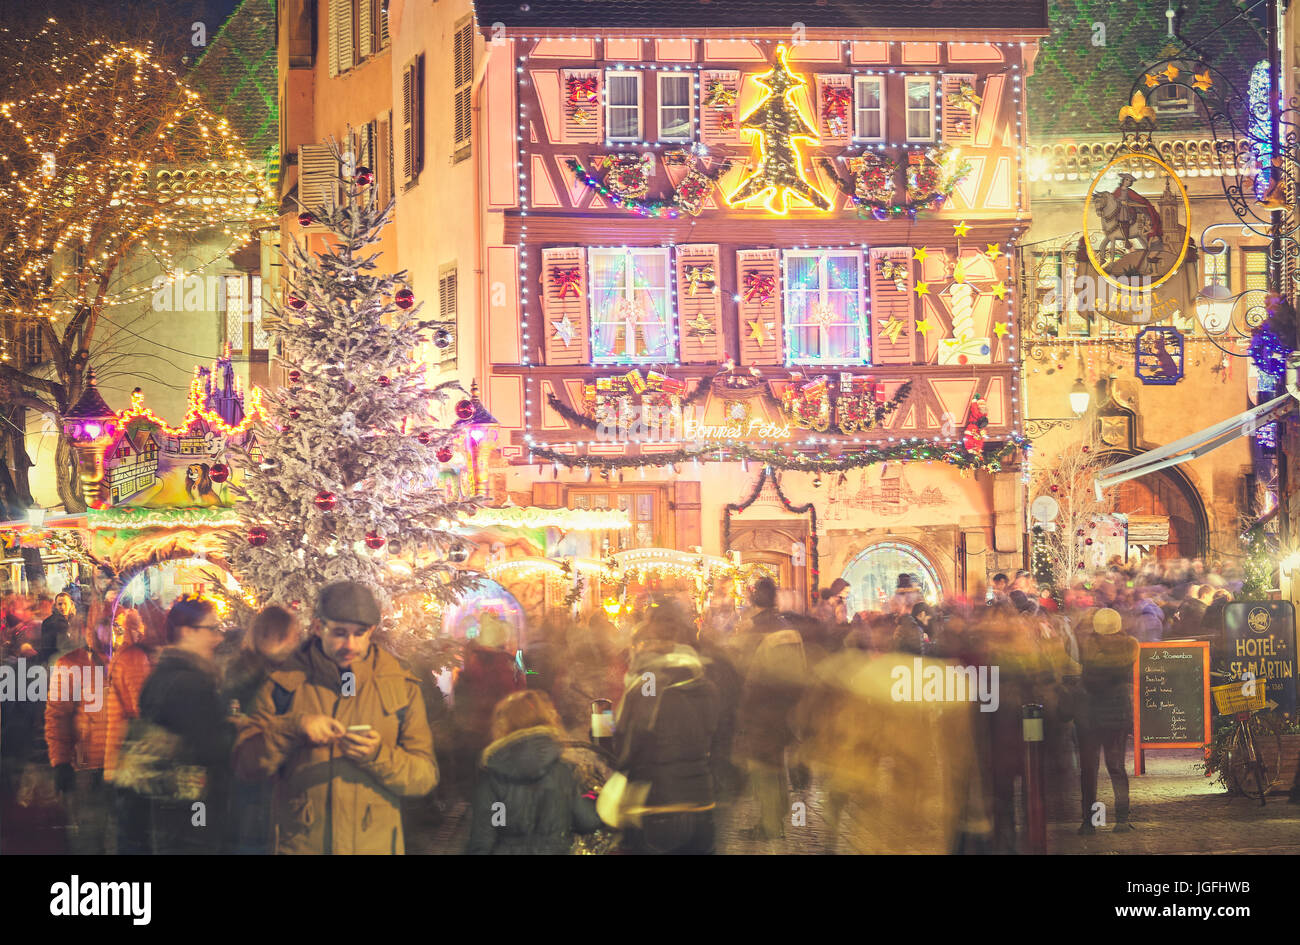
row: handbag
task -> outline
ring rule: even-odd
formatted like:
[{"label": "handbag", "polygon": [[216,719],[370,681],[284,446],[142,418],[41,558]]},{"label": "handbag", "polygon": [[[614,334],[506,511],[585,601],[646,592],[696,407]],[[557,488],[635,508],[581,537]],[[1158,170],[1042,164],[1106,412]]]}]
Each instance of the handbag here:
[{"label": "handbag", "polygon": [[207,773],[205,767],[178,763],[184,747],[180,736],[147,719],[138,718],[131,721],[115,770],[109,779],[118,787],[152,800],[193,802],[204,798],[207,787]]}]

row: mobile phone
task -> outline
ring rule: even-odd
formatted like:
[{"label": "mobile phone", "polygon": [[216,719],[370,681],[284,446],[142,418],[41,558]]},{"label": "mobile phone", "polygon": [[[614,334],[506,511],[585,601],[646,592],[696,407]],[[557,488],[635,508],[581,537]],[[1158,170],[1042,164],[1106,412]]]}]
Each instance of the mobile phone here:
[{"label": "mobile phone", "polygon": [[364,724],[360,725],[347,726],[347,732],[351,733],[355,732],[359,733],[364,732],[368,732],[372,730],[372,726],[368,724]]}]

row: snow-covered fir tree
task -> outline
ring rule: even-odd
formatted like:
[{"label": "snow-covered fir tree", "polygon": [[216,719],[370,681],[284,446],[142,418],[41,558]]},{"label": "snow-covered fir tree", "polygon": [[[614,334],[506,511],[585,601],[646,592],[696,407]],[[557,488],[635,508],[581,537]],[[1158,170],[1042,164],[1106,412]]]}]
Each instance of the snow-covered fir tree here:
[{"label": "snow-covered fir tree", "polygon": [[430,387],[418,353],[428,331],[447,327],[420,319],[421,304],[414,302],[405,271],[390,275],[379,274],[372,246],[392,214],[394,204],[378,208],[372,174],[331,141],[340,169],[340,199],[333,205],[304,208],[303,222],[324,225],[333,235],[325,252],[312,253],[296,240],[286,255],[285,305],[272,307],[288,386],[266,393],[252,449],[235,453],[244,473],[235,490],[241,525],[227,540],[228,560],[236,576],[258,606],[276,602],[310,614],[320,588],[333,581],[356,580],[375,588],[393,637],[433,639],[438,602],[453,602],[478,580],[454,561],[463,542],[450,528],[482,503],[473,496],[448,498],[443,473],[450,455],[463,447],[465,430],[438,425],[434,406],[455,398],[459,413],[467,413],[464,390],[453,381]]}]

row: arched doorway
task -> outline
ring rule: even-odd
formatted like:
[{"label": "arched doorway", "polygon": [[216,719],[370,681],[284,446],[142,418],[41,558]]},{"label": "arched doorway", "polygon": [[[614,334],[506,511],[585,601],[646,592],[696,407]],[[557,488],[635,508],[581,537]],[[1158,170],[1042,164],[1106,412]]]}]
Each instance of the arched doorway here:
[{"label": "arched doorway", "polygon": [[913,545],[896,541],[886,541],[872,545],[856,556],[842,572],[842,576],[850,585],[847,594],[848,612],[852,614],[862,610],[879,610],[886,606],[896,589],[898,576],[903,573],[910,573],[922,589],[925,600],[934,604],[942,595],[942,586],[936,569],[923,552]]},{"label": "arched doorway", "polygon": [[[1168,519],[1168,537],[1166,542],[1146,545],[1145,555],[1161,560],[1172,558],[1195,558],[1205,556],[1208,546],[1208,518],[1199,493],[1184,473],[1174,466],[1127,481],[1116,487],[1114,511],[1136,518]],[[1136,454],[1113,452],[1102,457],[1107,464],[1117,463]],[[1143,544],[1131,537],[1130,544]]]}]

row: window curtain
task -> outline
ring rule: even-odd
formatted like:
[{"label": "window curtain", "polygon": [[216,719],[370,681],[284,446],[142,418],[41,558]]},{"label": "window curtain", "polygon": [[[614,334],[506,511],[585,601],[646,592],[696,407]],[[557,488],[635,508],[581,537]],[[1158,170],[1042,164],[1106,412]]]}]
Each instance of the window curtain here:
[{"label": "window curtain", "polygon": [[616,321],[615,305],[623,295],[625,258],[622,253],[600,253],[592,251],[591,256],[592,314],[593,334],[593,360],[607,360],[622,357],[623,351],[622,345],[615,351],[616,338],[622,338],[618,329],[622,321]]},{"label": "window curtain", "polygon": [[634,254],[632,297],[637,306],[639,325],[642,335],[635,349],[637,356],[655,360],[668,360],[671,346],[671,315],[669,310],[668,273],[668,262],[666,254]]},{"label": "window curtain", "polygon": [[822,357],[837,359],[854,360],[860,358],[862,318],[858,302],[860,294],[858,261],[856,257],[832,256],[827,258],[827,274],[826,303],[833,315],[827,334],[829,344]]},{"label": "window curtain", "polygon": [[820,339],[818,326],[811,320],[814,308],[819,303],[820,291],[818,261],[817,257],[801,256],[786,256],[787,297],[786,310],[788,360],[803,360],[820,357]]}]

